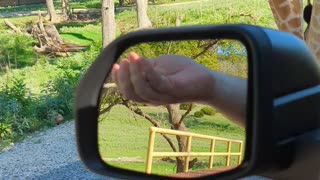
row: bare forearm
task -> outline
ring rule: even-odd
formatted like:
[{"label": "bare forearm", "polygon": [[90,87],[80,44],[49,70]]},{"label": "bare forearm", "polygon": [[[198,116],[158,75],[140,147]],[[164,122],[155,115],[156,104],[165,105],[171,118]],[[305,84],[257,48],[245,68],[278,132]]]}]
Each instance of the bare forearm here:
[{"label": "bare forearm", "polygon": [[212,72],[213,82],[210,86],[212,90],[209,96],[204,103],[213,106],[220,112],[230,119],[230,120],[243,127],[245,126],[246,114],[247,87],[247,79],[242,79],[224,74],[216,72]]}]

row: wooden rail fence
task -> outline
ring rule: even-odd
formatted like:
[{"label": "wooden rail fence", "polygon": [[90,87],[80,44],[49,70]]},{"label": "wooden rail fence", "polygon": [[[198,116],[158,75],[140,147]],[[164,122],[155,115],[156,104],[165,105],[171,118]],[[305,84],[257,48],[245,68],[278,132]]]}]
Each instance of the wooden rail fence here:
[{"label": "wooden rail fence", "polygon": [[[226,166],[230,166],[230,160],[231,156],[238,156],[238,164],[241,164],[242,157],[243,141],[211,136],[203,135],[193,133],[174,130],[160,128],[154,127],[150,127],[149,136],[149,140],[147,156],[146,173],[151,175],[152,165],[152,161],[154,157],[185,157],[185,162],[189,162],[190,157],[209,157],[209,168],[213,168],[213,162],[214,156],[227,156],[226,162]],[[187,137],[187,145],[186,152],[154,152],[154,148],[155,136],[156,133],[183,136]],[[211,143],[210,152],[191,152],[192,137],[193,138],[209,140]],[[227,152],[215,152],[215,143],[218,141],[223,141],[228,143]],[[231,152],[232,143],[235,143],[239,144],[239,152]],[[189,163],[184,163],[184,172],[188,172],[189,167]]]}]

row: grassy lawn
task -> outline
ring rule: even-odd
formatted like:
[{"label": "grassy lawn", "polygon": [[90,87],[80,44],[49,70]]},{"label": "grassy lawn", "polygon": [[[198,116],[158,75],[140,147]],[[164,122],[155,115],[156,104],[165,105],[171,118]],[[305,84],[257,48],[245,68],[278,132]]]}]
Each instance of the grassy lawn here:
[{"label": "grassy lawn", "polygon": [[[142,118],[134,115],[122,106],[115,106],[107,116],[102,118],[102,120],[99,124],[99,142],[100,152],[103,158],[109,158],[113,159],[120,158],[128,158],[137,159],[141,161],[145,161],[147,153],[150,123]],[[198,105],[185,120],[185,124],[189,132],[213,136],[223,137],[240,140],[244,140],[245,133],[243,129],[234,124],[218,113],[213,116],[205,116],[201,118],[197,118],[191,115],[202,107]],[[168,115],[165,109],[160,107],[141,107],[142,110],[147,113],[162,124],[162,127],[170,129],[169,123],[167,121]],[[163,161],[155,157],[153,165],[153,173],[166,174],[175,174],[175,163]],[[119,167],[144,172],[145,168],[145,164],[142,162],[121,162],[111,161],[110,164]],[[195,139],[192,142],[192,152],[209,152],[210,148],[210,141]],[[169,145],[161,135],[157,134],[155,140],[154,151],[163,152],[173,152]],[[198,162],[194,167],[194,169],[206,169],[208,166],[208,158],[198,158]],[[215,148],[215,152],[227,152],[227,143],[221,142],[217,142]],[[226,160],[225,157],[215,157],[214,166],[215,168],[224,166]],[[237,152],[239,147],[236,143],[232,147],[232,152]],[[231,164],[236,165],[237,157],[231,157]],[[174,136],[169,136],[175,144],[176,148],[178,146]]]},{"label": "grassy lawn", "polygon": [[84,23],[78,22],[80,23],[73,23],[61,25],[62,26],[58,25],[57,27],[60,33],[62,38],[66,40],[69,44],[70,43],[85,45],[90,45],[93,43],[101,43],[102,39],[101,34],[101,27],[97,24],[99,23]]},{"label": "grassy lawn", "polygon": [[[14,6],[4,7],[0,7],[0,13],[23,12],[30,11],[36,11],[40,10],[42,11],[46,11],[46,4],[44,3],[42,4],[34,4],[28,5]],[[71,5],[72,9],[79,9],[96,8],[100,8],[101,6],[101,1],[99,0],[71,0]],[[150,5],[167,4],[177,3],[195,1],[197,0],[157,0],[153,2],[149,1]],[[54,5],[57,10],[61,9],[61,1],[59,0],[54,0]],[[115,0],[115,6],[119,8],[119,0]],[[132,6],[131,4],[127,4],[126,6]]]},{"label": "grassy lawn", "polygon": [[[276,27],[270,10],[268,7],[268,2],[261,0],[246,0],[238,1],[230,0],[226,1],[216,0],[202,0],[195,3],[164,5],[158,6],[150,5],[148,11],[149,16],[152,22],[154,27],[171,27],[175,26],[175,19],[179,14],[184,17],[180,25],[218,24],[233,23],[244,23],[253,24],[275,28]],[[101,29],[99,19],[95,22],[73,22],[61,24],[57,24],[57,27],[63,38],[68,42],[86,45],[101,41]],[[119,36],[124,33],[137,29],[136,16],[135,9],[122,11],[116,14],[117,34]],[[30,16],[28,17],[19,17],[9,18],[10,21],[23,29],[29,24],[37,21],[37,16]],[[97,1],[85,1],[77,0],[72,3],[88,3],[99,2]],[[3,23],[0,23],[0,29],[7,29]],[[239,16],[239,13],[245,14],[249,14],[253,17],[247,16]],[[252,4],[252,6],[248,6],[248,4]],[[16,10],[20,8],[12,8]],[[4,18],[0,18],[1,22]]]}]

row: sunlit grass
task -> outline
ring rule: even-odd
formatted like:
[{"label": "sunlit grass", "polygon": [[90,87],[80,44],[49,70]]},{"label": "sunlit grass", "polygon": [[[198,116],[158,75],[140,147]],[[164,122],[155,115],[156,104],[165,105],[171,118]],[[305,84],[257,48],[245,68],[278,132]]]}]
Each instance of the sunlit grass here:
[{"label": "sunlit grass", "polygon": [[[152,126],[148,121],[141,117],[136,115],[129,111],[123,106],[115,106],[111,111],[99,124],[99,150],[103,158],[110,158],[114,159],[121,158],[132,158],[144,161],[146,160],[148,146],[149,132],[149,127]],[[239,140],[244,140],[244,130],[231,122],[220,114],[219,113],[214,116],[205,116],[202,118],[196,118],[192,114],[184,120],[188,131],[200,134],[229,138]],[[142,110],[150,115],[160,123],[162,127],[170,129],[169,123],[167,121],[167,115],[165,108],[161,107],[141,107]],[[158,158],[154,158],[153,172],[154,173],[168,172],[170,174],[175,173],[175,163],[165,163]],[[139,162],[133,162],[125,163],[111,161],[111,164],[118,167],[144,172],[145,168],[145,163]],[[172,152],[171,148],[164,138],[159,134],[157,134],[155,139],[154,152]],[[192,142],[192,152],[210,152],[210,141],[195,139]],[[198,162],[194,169],[206,169],[208,166],[208,158],[198,158]],[[217,142],[215,148],[215,152],[227,152],[227,143],[223,142]],[[226,161],[225,157],[215,157],[214,164],[215,168],[225,166]],[[239,152],[239,145],[233,143],[231,152]],[[231,165],[236,165],[237,157],[231,157]],[[178,146],[175,136],[169,135],[177,148]],[[199,109],[201,105],[192,111],[194,112]],[[218,127],[217,125],[222,126],[222,128]]]},{"label": "sunlit grass", "polygon": [[89,45],[93,43],[101,43],[102,39],[101,32],[101,28],[99,25],[82,23],[79,23],[72,26],[72,24],[67,26],[62,25],[62,26],[59,30],[62,38],[66,41],[70,43],[85,45]]}]

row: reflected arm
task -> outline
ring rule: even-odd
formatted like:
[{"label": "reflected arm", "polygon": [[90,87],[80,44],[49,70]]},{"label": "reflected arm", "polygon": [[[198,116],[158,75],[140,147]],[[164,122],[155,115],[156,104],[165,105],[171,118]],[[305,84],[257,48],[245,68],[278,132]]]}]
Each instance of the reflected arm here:
[{"label": "reflected arm", "polygon": [[201,102],[215,107],[217,110],[229,118],[234,122],[239,125],[243,127],[245,126],[246,114],[247,89],[247,79],[242,79],[228,75],[217,72],[211,71],[212,83],[209,83],[209,88],[211,92],[206,99]]}]

